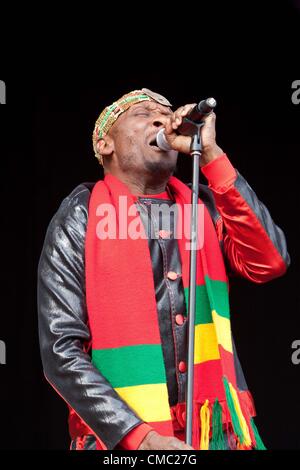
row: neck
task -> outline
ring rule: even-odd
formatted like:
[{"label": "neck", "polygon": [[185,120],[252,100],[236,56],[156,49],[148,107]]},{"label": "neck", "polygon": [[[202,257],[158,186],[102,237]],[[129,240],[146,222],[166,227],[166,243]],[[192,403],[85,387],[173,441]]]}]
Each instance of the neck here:
[{"label": "neck", "polygon": [[158,194],[166,190],[167,182],[168,180],[159,181],[156,179],[155,181],[153,178],[149,180],[140,178],[136,178],[132,175],[125,174],[116,174],[115,176],[128,187],[131,193],[135,195],[140,194]]}]

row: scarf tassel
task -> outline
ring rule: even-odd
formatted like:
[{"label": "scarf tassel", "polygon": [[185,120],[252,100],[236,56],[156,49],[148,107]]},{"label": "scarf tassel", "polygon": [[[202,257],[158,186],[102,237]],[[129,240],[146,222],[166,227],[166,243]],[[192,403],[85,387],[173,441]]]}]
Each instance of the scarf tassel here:
[{"label": "scarf tassel", "polygon": [[255,438],[255,449],[258,450],[267,450],[259,434],[258,430],[256,426],[253,418],[251,418],[250,421],[251,421],[251,425]]},{"label": "scarf tassel", "polygon": [[[199,405],[194,407],[194,417],[193,436],[195,440],[199,445],[199,450],[227,450],[223,428],[222,411],[222,407],[216,397],[212,410],[212,420],[208,398],[200,408]],[[236,450],[251,450],[253,447],[256,450],[266,450],[253,418],[248,415],[239,401],[237,393],[233,386],[225,377],[224,382],[226,394],[227,405],[230,413],[233,429],[237,439]]]},{"label": "scarf tassel", "polygon": [[231,383],[230,384],[225,376],[223,379],[226,394],[226,398],[227,404],[231,417],[233,429],[238,439],[238,449],[243,450],[248,450],[254,448],[257,450],[266,450],[257,428],[252,417],[246,420],[245,413],[243,414],[242,410],[237,393]]},{"label": "scarf tassel", "polygon": [[242,401],[240,401],[242,411],[244,415],[248,425],[251,438],[252,442],[252,448],[253,446],[255,450],[266,450],[266,449],[260,436],[254,420],[250,415],[248,410],[245,407]]},{"label": "scarf tassel", "polygon": [[210,445],[210,450],[225,450],[227,449],[224,437],[222,418],[222,408],[217,398],[216,399],[213,406],[212,415],[212,437]]},{"label": "scarf tassel", "polygon": [[201,432],[200,446],[200,450],[209,450],[209,446],[210,424],[210,417],[209,400],[207,399],[200,409]]},{"label": "scarf tassel", "polygon": [[251,448],[252,442],[250,435],[249,429],[245,418],[242,412],[237,393],[231,383],[230,384],[225,376],[223,379],[225,389],[227,405],[230,413],[233,429],[238,439],[240,449],[241,448]]}]

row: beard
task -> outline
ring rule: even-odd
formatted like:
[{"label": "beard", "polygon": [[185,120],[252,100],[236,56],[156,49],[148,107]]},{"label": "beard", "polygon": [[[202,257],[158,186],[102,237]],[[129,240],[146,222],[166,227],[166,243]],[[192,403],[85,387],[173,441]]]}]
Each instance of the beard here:
[{"label": "beard", "polygon": [[152,175],[156,177],[160,177],[164,179],[172,175],[176,169],[177,161],[178,160],[174,161],[168,158],[165,158],[158,161],[144,159],[144,167],[147,174]]},{"label": "beard", "polygon": [[174,172],[176,170],[178,153],[172,150],[172,154],[165,153],[163,157],[153,159],[150,155],[145,156],[145,153],[141,159],[141,154],[137,155],[136,152],[123,155],[122,159],[119,160],[119,165],[121,170],[125,173],[129,173],[147,177],[148,180],[155,180],[156,182],[160,182],[168,179]]}]

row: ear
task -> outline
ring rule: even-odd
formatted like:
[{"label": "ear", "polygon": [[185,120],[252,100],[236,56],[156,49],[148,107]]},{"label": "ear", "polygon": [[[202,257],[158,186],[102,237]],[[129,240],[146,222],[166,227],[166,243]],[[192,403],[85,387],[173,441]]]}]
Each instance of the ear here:
[{"label": "ear", "polygon": [[97,149],[100,154],[104,156],[108,156],[112,154],[114,150],[114,142],[112,138],[110,136],[106,135],[105,136],[97,142]]}]

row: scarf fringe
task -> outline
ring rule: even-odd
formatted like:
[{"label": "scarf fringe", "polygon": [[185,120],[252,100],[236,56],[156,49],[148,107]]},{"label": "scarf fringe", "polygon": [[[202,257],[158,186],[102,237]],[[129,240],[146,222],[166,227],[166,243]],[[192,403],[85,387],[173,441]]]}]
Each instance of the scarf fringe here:
[{"label": "scarf fringe", "polygon": [[239,422],[242,431],[243,441],[239,442],[243,445],[247,447],[251,447],[252,443],[248,426],[245,418],[241,409],[241,407],[237,393],[231,383],[229,383],[229,387],[230,391],[233,401],[235,409]]},{"label": "scarf fringe", "polygon": [[234,432],[238,440],[237,449],[242,450],[248,450],[252,448],[259,450],[266,450],[253,419],[249,417],[247,413],[242,409],[237,392],[231,383],[229,383],[226,377],[223,377],[224,384],[226,396],[226,400],[229,411]]},{"label": "scarf fringe", "polygon": [[212,437],[210,445],[210,450],[226,450],[226,446],[223,429],[222,416],[222,408],[217,398],[216,399],[213,406],[212,415]]},{"label": "scarf fringe", "polygon": [[260,436],[257,428],[253,418],[250,419],[251,423],[251,426],[254,433],[256,445],[255,444],[255,449],[258,450],[267,450]]},{"label": "scarf fringe", "polygon": [[[256,450],[267,450],[260,436],[254,420],[244,408],[244,406],[240,403],[237,392],[225,377],[224,381],[226,396],[227,408],[224,409],[225,415],[229,409],[231,419],[231,423],[234,435],[228,432],[228,443],[230,450],[250,450],[254,448]],[[225,433],[223,429],[223,410],[221,405],[216,397],[211,413],[208,399],[201,405],[194,406],[194,413],[193,442],[199,444],[199,450],[229,450],[225,438]],[[230,439],[234,439],[236,443],[230,443]],[[226,419],[227,431],[228,431],[228,424]]]},{"label": "scarf fringe", "polygon": [[210,417],[209,400],[207,399],[201,408],[200,413],[201,429],[200,450],[209,450],[209,446],[210,424]]},{"label": "scarf fringe", "polygon": [[231,420],[234,432],[237,437],[240,444],[244,444],[246,439],[246,436],[244,436],[243,431],[235,405],[229,384],[229,383],[226,377],[223,377],[224,386],[226,395],[226,400],[229,411],[230,412]]}]

